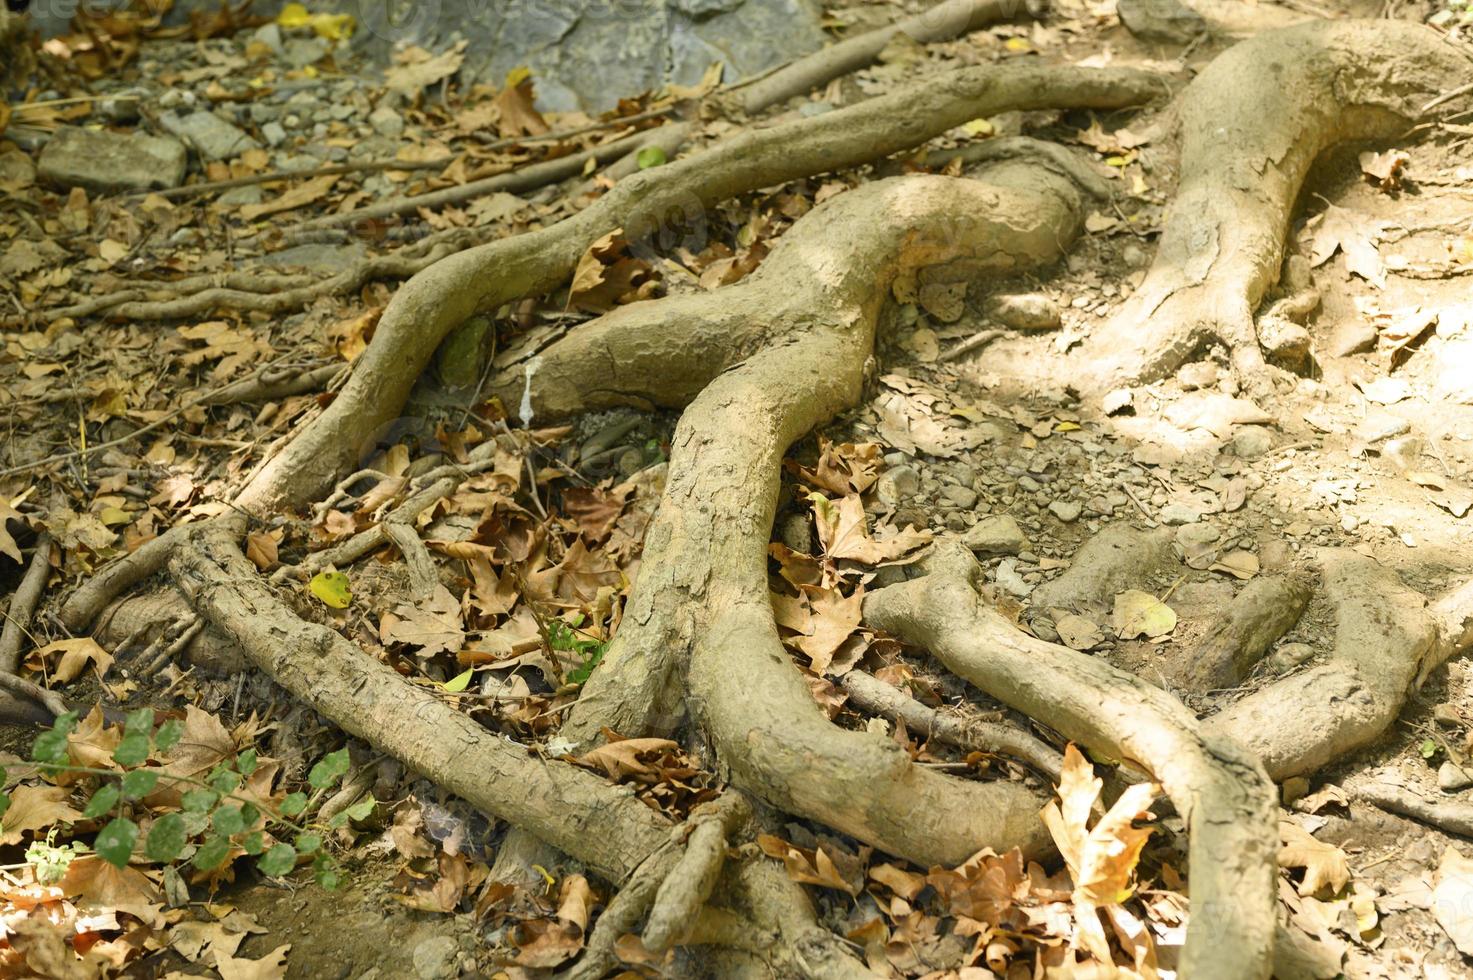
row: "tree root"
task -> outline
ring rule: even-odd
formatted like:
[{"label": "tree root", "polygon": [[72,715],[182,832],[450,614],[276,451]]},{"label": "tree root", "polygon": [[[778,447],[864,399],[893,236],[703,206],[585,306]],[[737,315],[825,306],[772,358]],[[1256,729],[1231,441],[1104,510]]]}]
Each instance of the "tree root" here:
[{"label": "tree root", "polygon": [[946,667],[995,698],[1034,717],[1101,756],[1138,762],[1156,778],[1188,824],[1193,912],[1181,961],[1182,975],[1194,977],[1268,977],[1273,953],[1275,921],[1276,793],[1261,764],[1236,743],[1206,730],[1183,705],[1166,693],[1095,658],[1025,635],[977,595],[974,585],[981,577],[980,565],[958,544],[937,544],[923,578],[879,590],[864,599],[865,620],[916,645],[929,649]]},{"label": "tree root", "polygon": [[899,689],[861,670],[853,670],[843,676],[840,685],[853,705],[905,724],[910,732],[941,740],[965,751],[1004,755],[1026,763],[1057,785],[1062,767],[1062,754],[1032,736],[1005,724],[965,719],[933,709],[910,697]]},{"label": "tree root", "polygon": [[1336,640],[1329,662],[1280,679],[1237,702],[1207,721],[1207,729],[1240,742],[1255,753],[1274,780],[1307,774],[1360,747],[1370,744],[1393,724],[1407,697],[1451,652],[1421,594],[1406,587],[1392,571],[1355,552],[1329,549],[1322,555],[1326,591],[1337,609]]},{"label": "tree root", "polygon": [[3,627],[0,631],[0,674],[15,674],[19,668],[21,652],[34,614],[41,600],[50,571],[51,536],[44,532],[38,536],[32,557],[25,573],[10,600]]},{"label": "tree root", "polygon": [[564,282],[591,241],[619,226],[632,241],[642,241],[670,215],[684,215],[740,193],[792,179],[857,165],[916,145],[970,119],[1004,110],[1070,106],[1112,108],[1144,102],[1162,90],[1156,77],[1142,72],[1011,65],[961,69],[920,85],[816,117],[749,132],[706,153],[630,176],[589,208],[553,226],[458,253],[425,269],[399,290],[380,321],[374,337],[337,399],[280,453],[259,468],[237,502],[244,507],[265,509],[316,498],[353,464],[353,457],[370,434],[399,414],[414,381],[445,334],[477,311],[550,290]]},{"label": "tree root", "polygon": [[1278,275],[1292,208],[1311,164],[1324,150],[1340,142],[1391,138],[1421,118],[1424,104],[1468,76],[1473,61],[1428,28],[1399,21],[1313,22],[1258,35],[1219,55],[1183,92],[1178,103],[1181,134],[1180,181],[1155,259],[1143,283],[1102,329],[1075,353],[1094,390],[1166,377],[1213,339],[1229,347],[1240,382],[1261,388],[1267,384],[1266,367],[1255,333],[1253,311]]},{"label": "tree root", "polygon": [[1304,576],[1282,575],[1257,577],[1241,591],[1213,624],[1190,657],[1187,681],[1191,689],[1201,692],[1235,687],[1244,679],[1273,643],[1297,623],[1312,595],[1312,582]]},{"label": "tree root", "polygon": [[896,36],[903,34],[922,44],[950,39],[987,25],[1017,17],[1040,18],[1049,5],[1041,0],[944,0],[931,8],[888,25],[833,44],[774,71],[744,87],[737,94],[741,108],[748,114],[754,114],[795,96],[804,94],[835,79],[870,65]]},{"label": "tree root", "polygon": [[1392,813],[1411,818],[1449,833],[1468,839],[1473,839],[1473,804],[1451,801],[1430,801],[1407,787],[1369,779],[1348,782],[1346,789],[1357,799]]}]

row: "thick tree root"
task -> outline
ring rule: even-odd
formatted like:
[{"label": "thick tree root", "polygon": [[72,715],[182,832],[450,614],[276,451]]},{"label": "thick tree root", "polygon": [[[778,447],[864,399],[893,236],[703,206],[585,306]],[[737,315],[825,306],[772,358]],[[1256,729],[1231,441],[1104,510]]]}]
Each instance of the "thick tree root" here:
[{"label": "thick tree root", "polygon": [[1422,595],[1406,587],[1392,571],[1353,551],[1329,550],[1322,556],[1326,591],[1337,609],[1336,642],[1328,663],[1285,677],[1237,702],[1207,721],[1209,730],[1234,739],[1256,753],[1275,781],[1311,772],[1360,747],[1370,744],[1393,724],[1407,697],[1451,651]]},{"label": "thick tree root", "polygon": [[1183,91],[1178,105],[1181,134],[1180,180],[1154,262],[1144,282],[1111,320],[1078,351],[1078,363],[1096,390],[1158,379],[1172,372],[1213,339],[1229,347],[1241,382],[1263,386],[1266,368],[1255,334],[1253,312],[1278,275],[1292,209],[1311,164],[1327,148],[1344,141],[1393,138],[1418,120],[1427,101],[1460,83],[1473,69],[1473,61],[1430,29],[1396,20],[1313,22],[1255,36],[1220,55]]},{"label": "thick tree root", "polygon": [[1213,624],[1189,658],[1188,685],[1199,692],[1231,688],[1239,684],[1274,643],[1298,622],[1311,596],[1313,583],[1306,577],[1292,574],[1259,577],[1244,587]]},{"label": "thick tree root", "polygon": [[1111,108],[1141,103],[1162,90],[1156,77],[1142,72],[1011,65],[966,68],[846,109],[747,133],[706,153],[631,176],[586,210],[551,227],[461,252],[423,270],[398,291],[382,318],[368,350],[355,362],[355,371],[334,402],[279,454],[262,465],[236,502],[250,509],[266,509],[317,498],[354,464],[358,448],[386,422],[398,415],[416,378],[446,334],[477,311],[550,290],[565,282],[588,244],[617,227],[634,241],[642,241],[671,216],[700,215],[703,209],[734,195],[793,179],[858,165],[917,145],[968,120],[1006,110],[1077,106]]},{"label": "thick tree root", "polygon": [[1137,762],[1158,780],[1188,825],[1193,914],[1181,963],[1182,975],[1194,978],[1268,977],[1272,961],[1276,915],[1276,793],[1260,763],[1236,743],[1207,731],[1182,704],[1166,693],[1099,660],[1023,634],[975,592],[982,570],[960,544],[939,544],[927,562],[927,576],[883,589],[865,598],[865,620],[933,653],[946,667],[998,700],[1041,720],[1100,756]]}]

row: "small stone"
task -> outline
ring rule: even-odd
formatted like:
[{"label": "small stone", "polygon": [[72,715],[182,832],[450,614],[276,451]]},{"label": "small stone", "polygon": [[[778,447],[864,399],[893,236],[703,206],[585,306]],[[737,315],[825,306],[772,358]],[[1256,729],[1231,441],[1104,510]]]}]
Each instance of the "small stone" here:
[{"label": "small stone", "polygon": [[981,554],[999,554],[1018,555],[1027,545],[1027,538],[1015,519],[1006,515],[990,515],[981,519],[964,534],[962,541],[967,548]]},{"label": "small stone", "polygon": [[942,495],[947,501],[964,510],[968,510],[976,505],[978,497],[977,493],[969,487],[954,485],[948,485],[942,489]]},{"label": "small stone", "polygon": [[1354,320],[1341,323],[1334,328],[1328,341],[1327,350],[1332,356],[1344,357],[1367,352],[1374,350],[1378,343],[1379,335],[1375,325],[1364,321]]},{"label": "small stone", "polygon": [[1200,513],[1195,509],[1179,503],[1171,503],[1161,508],[1158,517],[1162,523],[1171,526],[1177,526],[1195,523],[1200,520]]},{"label": "small stone", "polygon": [[276,147],[285,142],[288,136],[283,126],[279,122],[271,121],[264,124],[261,128],[261,134],[270,146]]},{"label": "small stone", "polygon": [[779,539],[786,546],[792,550],[801,554],[811,553],[813,549],[811,522],[805,514],[797,513],[790,513],[783,518],[779,525]]},{"label": "small stone", "polygon": [[1049,511],[1063,523],[1073,523],[1082,515],[1082,505],[1074,501],[1061,501],[1055,500],[1048,505]]},{"label": "small stone", "polygon": [[1033,587],[1017,572],[1016,563],[1012,558],[1000,562],[995,572],[994,581],[998,586],[1016,597],[1025,598],[1032,593]]},{"label": "small stone", "polygon": [[1284,643],[1265,662],[1273,674],[1284,674],[1308,660],[1315,654],[1313,648],[1307,644],[1301,643]]},{"label": "small stone", "polygon": [[1143,267],[1147,262],[1149,257],[1145,251],[1133,242],[1124,246],[1121,252],[1121,261],[1132,269]]},{"label": "small stone", "polygon": [[421,941],[415,946],[412,957],[415,973],[419,980],[452,980],[458,973],[457,962],[459,954],[456,941],[450,936],[435,936]]},{"label": "small stone", "polygon": [[211,112],[200,111],[181,117],[166,112],[160,118],[161,124],[174,135],[193,146],[204,160],[225,160],[234,158],[251,149],[261,149],[260,143],[238,127]]},{"label": "small stone", "polygon": [[38,172],[41,179],[66,187],[78,186],[97,192],[143,191],[179,186],[183,181],[187,159],[184,147],[177,140],[135,133],[128,135],[63,126],[53,135],[40,156]]},{"label": "small stone", "polygon": [[1285,318],[1276,316],[1263,316],[1258,322],[1258,337],[1267,359],[1271,363],[1300,375],[1309,373],[1313,360],[1311,351],[1312,339],[1307,329],[1301,325]]},{"label": "small stone", "polygon": [[1274,448],[1274,438],[1266,428],[1259,426],[1239,426],[1233,437],[1234,451],[1239,458],[1250,459],[1260,457]]},{"label": "small stone", "polygon": [[1022,330],[1056,330],[1061,324],[1061,313],[1056,303],[1049,297],[1041,293],[995,295],[988,301],[986,312],[991,318],[1007,326]]},{"label": "small stone", "polygon": [[1444,702],[1435,706],[1433,710],[1433,718],[1437,723],[1447,727],[1458,727],[1463,725],[1464,721],[1458,709],[1451,704]]},{"label": "small stone", "polygon": [[1176,0],[1118,0],[1117,13],[1122,23],[1133,35],[1142,40],[1186,44],[1208,29],[1202,16]]},{"label": "small stone", "polygon": [[393,109],[385,105],[381,105],[369,115],[368,120],[374,131],[386,137],[396,138],[403,134],[405,126],[403,117]]},{"label": "small stone", "polygon": [[322,38],[315,37],[311,38],[291,38],[286,41],[284,47],[284,59],[295,68],[304,68],[321,60],[330,51],[330,42]]},{"label": "small stone", "polygon": [[283,41],[279,24],[271,22],[257,29],[254,33],[253,40],[264,45],[278,56],[284,56]]},{"label": "small stone", "polygon": [[1281,785],[1281,801],[1284,806],[1288,806],[1307,795],[1309,791],[1309,782],[1304,776],[1294,776],[1285,779]]},{"label": "small stone", "polygon": [[1451,761],[1442,763],[1438,771],[1438,785],[1440,790],[1451,793],[1460,791],[1473,785],[1473,771],[1459,766]]},{"label": "small stone", "polygon": [[260,185],[247,185],[228,190],[220,195],[216,202],[218,206],[227,207],[260,204],[264,198],[264,194]]},{"label": "small stone", "polygon": [[109,122],[124,124],[136,122],[140,115],[140,104],[144,97],[143,91],[138,89],[130,89],[123,92],[116,93],[100,100],[94,106],[94,112]]},{"label": "small stone", "polygon": [[1211,388],[1217,384],[1219,373],[1217,365],[1209,361],[1197,361],[1185,365],[1178,371],[1177,378],[1184,390],[1191,390]]},{"label": "small stone", "polygon": [[920,489],[920,475],[913,467],[903,465],[888,468],[880,474],[875,487],[876,495],[880,502],[890,507],[894,507],[911,499]]}]

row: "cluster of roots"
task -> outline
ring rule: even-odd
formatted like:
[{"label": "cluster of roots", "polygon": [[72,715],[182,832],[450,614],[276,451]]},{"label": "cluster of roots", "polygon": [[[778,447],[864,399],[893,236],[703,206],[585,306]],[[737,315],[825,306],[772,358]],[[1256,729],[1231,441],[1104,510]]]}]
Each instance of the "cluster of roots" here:
[{"label": "cluster of roots", "polygon": [[[309,507],[353,467],[352,450],[400,413],[415,380],[447,333],[474,314],[564,285],[588,244],[618,227],[636,241],[676,215],[760,188],[869,162],[914,147],[968,120],[1012,110],[1131,108],[1169,95],[1163,79],[1142,71],[1013,65],[965,68],[851,107],[746,133],[707,152],[625,178],[590,208],[546,229],[458,252],[428,266],[399,290],[337,399],[262,465],[236,497],[233,516],[174,529],[107,569],[70,597],[63,617],[83,630],[110,601],[157,573],[257,668],[333,722],[516,829],[503,853],[530,862],[546,847],[574,859],[619,889],[570,975],[600,977],[612,964],[615,938],[639,931],[648,950],[700,946],[729,976],[746,967],[782,976],[869,976],[848,945],[816,924],[808,898],[771,862],[727,857],[762,821],[796,814],[918,863],[959,863],[983,847],[1041,855],[1048,847],[1036,796],[1016,783],[963,781],[917,765],[888,738],[831,724],[782,646],[767,595],[767,553],[784,453],[794,441],[860,401],[882,308],[929,285],[1012,275],[1050,265],[1079,233],[1101,181],[1068,153],[1019,141],[973,177],[909,176],[873,181],[828,200],[796,223],[751,277],[713,292],[628,304],[581,326],[491,382],[493,392],[542,422],[608,406],[681,408],[667,483],[619,634],[560,733],[587,747],[605,730],[686,738],[730,782],[727,793],[676,828],[621,787],[503,739],[361,652],[334,630],[299,619],[241,553],[246,516]],[[1328,663],[1273,684],[1204,723],[1171,694],[1097,660],[1022,632],[987,600],[971,553],[943,541],[901,582],[865,596],[867,622],[922,649],[977,688],[1104,758],[1123,760],[1160,783],[1189,830],[1192,918],[1180,966],[1186,978],[1268,977],[1276,957],[1276,780],[1308,773],[1383,734],[1425,674],[1466,643],[1469,589],[1431,605],[1369,559],[1339,552],[1322,555],[1323,582],[1338,610],[1336,651]],[[1228,50],[1179,95],[1180,187],[1154,265],[1126,309],[1068,361],[1017,366],[1039,377],[1067,378],[1090,394],[1163,376],[1211,341],[1226,345],[1245,385],[1267,384],[1253,313],[1277,275],[1292,207],[1309,166],[1327,146],[1405,132],[1430,100],[1467,78],[1473,63],[1423,28],[1384,21],[1310,24],[1260,36]],[[1204,683],[1243,672],[1303,606],[1303,583],[1276,582],[1229,610],[1203,647]],[[358,556],[390,540],[412,555],[411,518],[457,481],[450,473],[354,545]],[[1060,587],[1081,595],[1098,561],[1082,559]],[[1152,542],[1113,543],[1136,560]]]}]

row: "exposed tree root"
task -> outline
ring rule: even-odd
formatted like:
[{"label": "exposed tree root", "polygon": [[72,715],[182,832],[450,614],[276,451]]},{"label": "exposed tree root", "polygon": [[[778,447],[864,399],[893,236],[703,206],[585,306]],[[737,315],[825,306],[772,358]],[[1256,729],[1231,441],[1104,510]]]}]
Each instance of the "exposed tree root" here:
[{"label": "exposed tree root", "polygon": [[1336,641],[1329,662],[1280,679],[1227,708],[1206,722],[1209,729],[1238,741],[1256,753],[1274,780],[1309,773],[1360,747],[1371,743],[1393,724],[1406,698],[1450,652],[1422,595],[1406,587],[1392,571],[1353,551],[1328,550],[1322,557],[1326,592],[1337,608]]},{"label": "exposed tree root", "polygon": [[1272,645],[1299,620],[1312,594],[1312,583],[1302,575],[1277,575],[1257,578],[1244,587],[1213,624],[1189,658],[1188,684],[1198,692],[1235,687],[1241,682]]},{"label": "exposed tree root", "polygon": [[1265,362],[1255,334],[1253,312],[1278,275],[1292,209],[1310,165],[1326,149],[1343,141],[1391,138],[1419,120],[1426,102],[1468,77],[1473,61],[1430,29],[1400,21],[1311,22],[1260,35],[1234,46],[1206,67],[1180,96],[1180,179],[1153,265],[1143,283],[1103,328],[1077,352],[1079,364],[1095,389],[1158,379],[1173,371],[1213,339],[1229,347],[1240,381],[1261,387],[1267,383]]},{"label": "exposed tree root", "polygon": [[993,697],[1038,719],[1101,756],[1136,762],[1157,779],[1188,824],[1193,913],[1180,965],[1184,977],[1268,977],[1273,953],[1276,916],[1276,793],[1261,764],[1235,742],[1208,732],[1183,705],[1168,694],[1099,660],[1023,634],[975,592],[982,570],[960,544],[937,545],[923,578],[880,590],[865,598],[865,620],[914,644],[925,647],[949,669]]},{"label": "exposed tree root", "polygon": [[41,600],[50,571],[51,535],[44,532],[38,536],[30,562],[20,583],[11,597],[0,634],[0,674],[15,674],[19,666],[21,652],[34,614]]},{"label": "exposed tree root", "polygon": [[1392,813],[1411,818],[1457,836],[1473,839],[1473,804],[1444,800],[1430,801],[1407,787],[1369,779],[1350,782],[1346,788],[1355,798]]},{"label": "exposed tree root", "polygon": [[1005,110],[1069,106],[1112,108],[1141,103],[1162,90],[1155,77],[1142,72],[1012,66],[964,68],[919,85],[826,114],[747,133],[708,152],[630,176],[588,209],[551,227],[461,252],[426,269],[401,288],[385,311],[373,339],[338,398],[284,449],[260,468],[237,502],[245,507],[267,509],[320,496],[349,468],[366,438],[399,413],[413,383],[443,337],[477,311],[556,288],[567,279],[587,245],[618,226],[633,240],[642,240],[670,218],[756,188],[863,163],[912,147],[967,120]]}]

